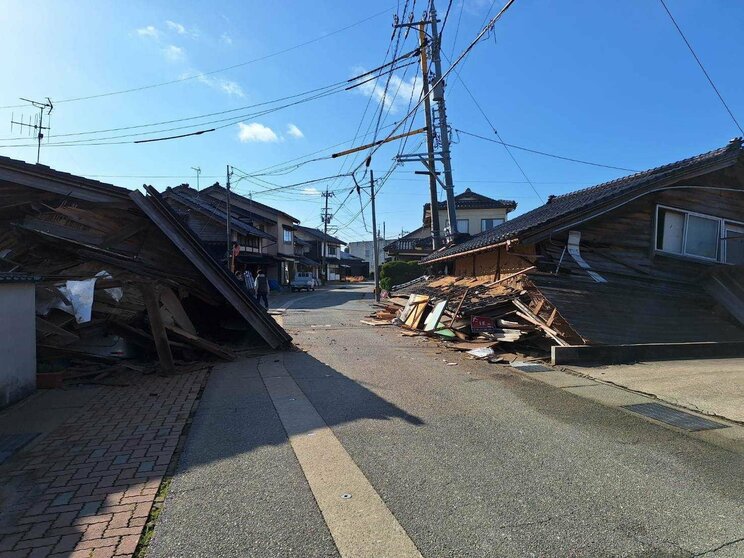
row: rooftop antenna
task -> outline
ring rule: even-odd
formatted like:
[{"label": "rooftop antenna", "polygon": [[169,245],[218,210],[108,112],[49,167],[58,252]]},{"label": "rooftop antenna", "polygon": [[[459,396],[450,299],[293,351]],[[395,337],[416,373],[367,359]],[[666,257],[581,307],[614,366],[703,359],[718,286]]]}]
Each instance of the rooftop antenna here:
[{"label": "rooftop antenna", "polygon": [[23,116],[20,117],[20,121],[15,121],[11,115],[11,131],[12,133],[14,124],[20,127],[21,131],[25,128],[31,135],[31,130],[35,130],[37,137],[37,159],[36,163],[38,164],[40,159],[40,149],[42,141],[44,137],[44,130],[50,130],[50,125],[43,126],[44,111],[46,110],[49,117],[53,109],[53,103],[48,96],[46,102],[36,101],[24,98],[20,100],[30,103],[34,107],[39,110],[39,114],[34,119],[32,124],[31,115],[28,123],[23,122]]},{"label": "rooftop antenna", "polygon": [[201,190],[200,189],[199,183],[199,179],[201,172],[201,168],[199,167],[192,167],[190,168],[196,172],[197,191]]}]

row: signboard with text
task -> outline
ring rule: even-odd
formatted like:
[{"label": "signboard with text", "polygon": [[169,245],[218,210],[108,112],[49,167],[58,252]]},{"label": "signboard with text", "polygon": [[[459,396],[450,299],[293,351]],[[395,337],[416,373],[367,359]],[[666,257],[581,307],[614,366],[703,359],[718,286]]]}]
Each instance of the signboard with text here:
[{"label": "signboard with text", "polygon": [[487,317],[475,316],[471,316],[471,331],[474,333],[490,333],[495,331],[496,325],[494,319]]}]

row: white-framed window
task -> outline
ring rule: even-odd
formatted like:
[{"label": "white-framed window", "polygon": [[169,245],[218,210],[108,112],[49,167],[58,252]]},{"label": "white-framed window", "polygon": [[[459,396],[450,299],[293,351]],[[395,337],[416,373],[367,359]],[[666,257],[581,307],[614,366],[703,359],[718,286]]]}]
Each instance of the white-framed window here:
[{"label": "white-framed window", "polygon": [[656,224],[656,242],[655,247],[657,251],[713,261],[735,264],[744,263],[744,225],[718,217],[659,205],[657,209]]},{"label": "white-framed window", "polygon": [[457,227],[458,233],[469,233],[469,220],[467,219],[457,219]]},{"label": "white-framed window", "polygon": [[328,248],[328,252],[330,256],[336,256],[337,254],[337,246],[333,245],[329,245]]},{"label": "white-framed window", "polygon": [[481,232],[489,230],[505,222],[504,218],[495,218],[491,219],[481,219]]},{"label": "white-framed window", "polygon": [[283,239],[284,243],[290,244],[293,243],[293,231],[290,229],[284,228],[283,231]]}]

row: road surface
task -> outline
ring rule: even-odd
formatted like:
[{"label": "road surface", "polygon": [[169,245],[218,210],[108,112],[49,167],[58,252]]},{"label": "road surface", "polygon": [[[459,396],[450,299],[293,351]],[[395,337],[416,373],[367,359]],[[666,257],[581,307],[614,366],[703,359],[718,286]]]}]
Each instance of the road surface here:
[{"label": "road surface", "polygon": [[369,311],[370,287],[364,284],[283,298],[284,324],[302,350],[215,367],[201,402],[147,556],[180,556],[323,557],[327,556],[536,557],[744,557],[744,460],[743,456],[541,383],[499,365],[466,360],[419,338],[402,337],[396,327],[368,327],[358,321]]}]

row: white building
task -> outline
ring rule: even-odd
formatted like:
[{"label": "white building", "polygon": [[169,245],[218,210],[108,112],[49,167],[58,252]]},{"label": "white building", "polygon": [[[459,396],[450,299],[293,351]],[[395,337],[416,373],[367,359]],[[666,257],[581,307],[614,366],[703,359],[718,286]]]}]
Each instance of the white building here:
[{"label": "white building", "polygon": [[[373,275],[374,259],[374,255],[373,240],[367,241],[357,241],[348,243],[348,253],[356,257],[366,260],[369,264],[369,275]],[[380,265],[391,258],[386,258],[384,247],[396,239],[386,240],[380,238],[378,241],[379,263]]]}]

